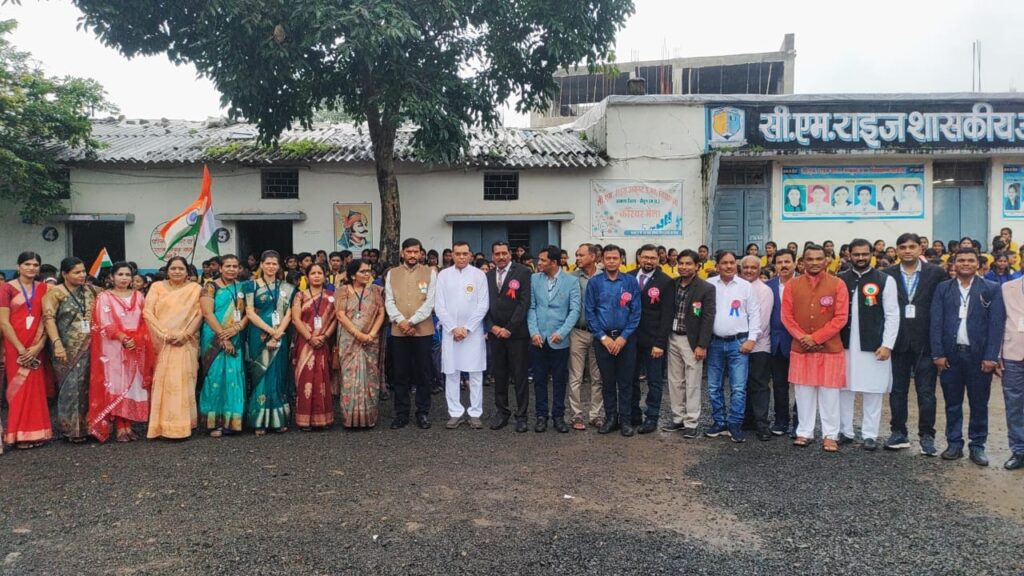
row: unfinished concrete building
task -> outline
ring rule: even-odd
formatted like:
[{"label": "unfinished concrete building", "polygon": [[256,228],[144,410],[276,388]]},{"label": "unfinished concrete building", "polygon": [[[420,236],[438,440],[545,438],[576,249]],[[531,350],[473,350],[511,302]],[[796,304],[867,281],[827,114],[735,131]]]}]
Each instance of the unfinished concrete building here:
[{"label": "unfinished concrete building", "polygon": [[536,128],[554,126],[572,122],[606,97],[612,95],[630,95],[631,89],[654,95],[725,94],[748,94],[771,95],[792,94],[794,89],[795,34],[786,34],[778,51],[771,52],[656,60],[616,64],[607,69],[591,72],[585,66],[575,70],[558,72],[555,76],[560,88],[549,109],[544,112],[531,114],[530,126]]}]

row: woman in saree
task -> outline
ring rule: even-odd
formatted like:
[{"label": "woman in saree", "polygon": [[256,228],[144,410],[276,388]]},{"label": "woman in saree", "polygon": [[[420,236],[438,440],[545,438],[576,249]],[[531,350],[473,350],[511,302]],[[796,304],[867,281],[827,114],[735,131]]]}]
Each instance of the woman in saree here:
[{"label": "woman in saree", "polygon": [[201,363],[203,382],[199,400],[199,412],[211,437],[220,437],[224,434],[242,431],[246,395],[245,368],[243,360],[242,333],[248,323],[245,313],[245,294],[238,280],[240,262],[237,256],[227,255],[221,258],[220,278],[207,283],[199,300],[205,322],[201,330]]},{"label": "woman in saree", "polygon": [[89,406],[91,345],[92,341],[92,322],[95,303],[98,289],[86,284],[87,275],[84,263],[78,258],[70,257],[62,260],[60,265],[61,283],[49,288],[43,300],[43,321],[53,349],[52,360],[58,388],[57,417],[60,430],[67,440],[73,443],[84,443],[88,438],[87,414]]},{"label": "woman in saree", "polygon": [[36,281],[42,258],[34,252],[24,252],[18,256],[17,278],[0,286],[0,329],[4,337],[5,367],[7,380],[6,397],[9,406],[7,428],[3,436],[3,444],[13,444],[22,449],[33,448],[43,444],[53,436],[47,402],[48,390],[52,390],[52,374],[45,351],[45,334],[42,319],[42,301],[47,291],[47,284]]},{"label": "woman in saree", "polygon": [[326,288],[326,268],[318,262],[310,265],[306,275],[309,288],[298,293],[292,305],[292,323],[296,331],[295,360],[296,402],[295,415],[296,425],[302,430],[327,427],[334,423],[334,413],[332,389],[332,340],[336,327],[334,292]]},{"label": "woman in saree", "polygon": [[378,418],[378,403],[381,384],[381,372],[379,363],[380,349],[379,336],[384,319],[383,290],[372,283],[371,267],[367,262],[358,259],[351,262],[347,268],[350,283],[337,295],[337,318],[340,325],[338,343],[342,376],[341,407],[343,426],[347,428],[369,428],[375,426]]},{"label": "woman in saree", "polygon": [[246,290],[246,315],[249,321],[247,335],[248,369],[252,390],[247,400],[246,415],[247,424],[253,427],[257,436],[263,436],[268,429],[286,433],[291,406],[292,375],[289,363],[289,340],[287,332],[291,321],[291,303],[296,288],[279,279],[280,265],[280,254],[269,249],[261,255],[259,277],[248,283]]},{"label": "woman in saree", "polygon": [[116,433],[116,442],[127,442],[139,439],[132,427],[133,423],[147,421],[150,409],[149,396],[153,373],[154,351],[143,316],[145,297],[135,286],[132,266],[126,262],[116,262],[111,268],[112,288],[97,295],[93,318],[93,334],[88,419],[89,433],[102,443],[108,441],[112,422]]},{"label": "woman in saree", "polygon": [[144,315],[156,356],[150,404],[148,438],[187,439],[197,425],[196,385],[198,369],[198,345],[196,336],[202,319],[199,306],[201,287],[196,282],[189,282],[187,262],[181,257],[172,257],[167,264],[167,279],[153,284],[145,300]]}]

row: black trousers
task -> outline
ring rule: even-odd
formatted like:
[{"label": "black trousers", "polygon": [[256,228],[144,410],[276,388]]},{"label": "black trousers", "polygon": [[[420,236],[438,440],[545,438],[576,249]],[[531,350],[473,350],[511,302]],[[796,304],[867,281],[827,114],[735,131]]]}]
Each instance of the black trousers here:
[{"label": "black trousers", "polygon": [[432,349],[432,336],[393,337],[392,342],[394,375],[393,380],[395,418],[408,418],[410,411],[410,389],[415,386],[416,415],[428,415],[431,404],[431,391],[430,376],[433,372],[431,355]]},{"label": "black trousers", "polygon": [[[791,421],[790,415],[789,382],[788,378],[790,363],[789,357],[781,354],[771,354],[770,359],[770,365],[772,377],[772,391],[774,406],[774,423],[781,427],[789,428]],[[796,407],[792,406],[794,425],[795,425]]]},{"label": "black trousers", "polygon": [[489,358],[489,372],[494,380],[494,393],[497,415],[502,418],[508,418],[512,413],[509,406],[509,383],[514,389],[516,402],[515,419],[526,419],[529,402],[529,388],[528,377],[530,340],[526,339],[506,339],[490,338],[488,342]]},{"label": "black trousers", "polygon": [[891,432],[907,434],[908,406],[911,375],[913,378],[917,394],[918,414],[918,434],[935,436],[936,402],[936,382],[938,371],[929,354],[911,351],[899,352],[894,351],[891,356],[891,363],[893,378],[892,390],[890,396]]},{"label": "black trousers", "polygon": [[749,355],[748,368],[748,376],[746,394],[746,411],[744,422],[759,431],[767,432],[770,424],[769,415],[769,410],[772,393],[771,383],[773,374],[772,375],[771,355],[767,352],[756,352]]}]

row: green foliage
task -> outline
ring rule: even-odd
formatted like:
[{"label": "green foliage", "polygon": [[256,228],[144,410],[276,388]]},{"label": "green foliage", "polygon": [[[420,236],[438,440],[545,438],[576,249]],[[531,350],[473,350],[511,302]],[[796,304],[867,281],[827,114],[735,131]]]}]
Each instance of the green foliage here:
[{"label": "green foliage", "polygon": [[164,53],[175,63],[191,63],[215,84],[232,118],[245,118],[257,124],[261,144],[272,144],[294,123],[308,128],[324,111],[340,112],[367,127],[374,150],[382,206],[381,229],[384,259],[397,258],[400,213],[393,152],[399,126],[410,124],[416,127],[411,141],[418,157],[432,163],[455,163],[469,150],[469,128],[493,129],[500,123],[499,105],[514,99],[520,113],[546,109],[558,88],[553,72],[585,61],[590,64],[613,61],[614,35],[634,9],[632,0],[131,0],[72,0],[84,14],[79,25],[93,31],[102,42],[129,57]]},{"label": "green foliage", "polygon": [[98,144],[90,138],[91,128],[90,116],[100,112],[116,112],[115,108],[106,101],[104,89],[93,80],[69,77],[59,78],[46,76],[27,53],[16,50],[6,37],[17,26],[14,20],[0,21],[0,195],[5,205],[18,209],[23,220],[37,223],[46,217],[64,211],[60,198],[67,198],[69,185],[66,170],[58,162],[59,154],[72,150],[84,156],[98,148]]},{"label": "green foliage", "polygon": [[336,150],[334,146],[325,143],[304,139],[276,144],[266,145],[255,142],[235,142],[223,145],[207,147],[204,152],[208,160],[221,160],[230,158],[242,153],[248,152],[257,156],[278,153],[294,159],[310,159],[318,155]]}]

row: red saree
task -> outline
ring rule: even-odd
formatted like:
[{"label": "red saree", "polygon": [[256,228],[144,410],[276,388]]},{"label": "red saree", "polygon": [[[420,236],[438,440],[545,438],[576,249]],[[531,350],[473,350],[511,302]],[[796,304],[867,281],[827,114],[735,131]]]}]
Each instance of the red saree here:
[{"label": "red saree", "polygon": [[[45,441],[53,437],[47,400],[48,391],[54,390],[54,379],[45,350],[38,356],[40,367],[33,369],[24,368],[17,363],[18,351],[12,343],[5,340],[5,367],[8,384],[6,394],[9,407],[7,427],[3,436],[3,443],[10,444]],[[27,348],[34,342],[42,326],[42,301],[47,289],[46,283],[36,283],[28,303],[15,280],[0,287],[0,308],[8,308],[10,312],[10,321],[18,339]],[[30,327],[25,320],[31,315],[33,319]]]},{"label": "red saree", "polygon": [[[96,331],[91,348],[89,406],[87,418],[89,433],[103,443],[109,438],[111,420],[118,419],[134,422],[146,422],[149,414],[148,392],[151,387],[154,364],[154,352],[147,325],[143,319],[144,298],[140,292],[134,292],[129,302],[125,302],[111,292],[103,292],[97,298],[92,321]],[[122,334],[134,340],[135,348],[131,350],[125,349],[121,343]]]},{"label": "red saree", "polygon": [[[296,330],[295,337],[295,356],[296,408],[295,413],[296,425],[301,428],[330,426],[334,420],[331,365],[332,349],[329,339],[320,349],[316,349]],[[300,292],[296,298],[301,304],[301,320],[314,334],[325,333],[335,324],[333,292],[324,290],[320,297],[312,298],[308,292]],[[320,330],[315,330],[315,319],[318,315],[321,319],[322,325]]]}]

